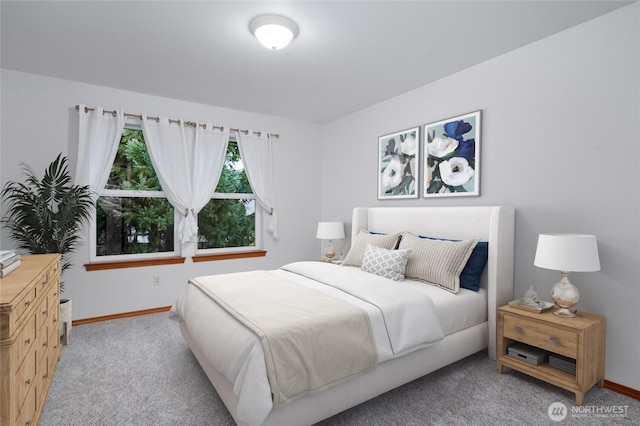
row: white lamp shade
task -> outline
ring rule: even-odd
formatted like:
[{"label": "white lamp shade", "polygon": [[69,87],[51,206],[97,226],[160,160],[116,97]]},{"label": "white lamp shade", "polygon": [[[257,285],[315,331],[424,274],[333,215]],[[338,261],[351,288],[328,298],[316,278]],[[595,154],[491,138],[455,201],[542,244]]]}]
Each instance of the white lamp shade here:
[{"label": "white lamp shade", "polygon": [[534,264],[536,266],[548,269],[570,272],[588,272],[600,270],[600,264],[596,238],[594,235],[578,234],[540,234],[538,241]]},{"label": "white lamp shade", "polygon": [[316,238],[321,239],[332,240],[345,239],[344,226],[343,222],[319,222],[317,229]]},{"label": "white lamp shade", "polygon": [[264,15],[253,19],[250,24],[250,30],[260,42],[264,46],[269,49],[276,50],[286,47],[296,36],[298,32],[298,26],[291,20],[283,16],[275,15]]}]

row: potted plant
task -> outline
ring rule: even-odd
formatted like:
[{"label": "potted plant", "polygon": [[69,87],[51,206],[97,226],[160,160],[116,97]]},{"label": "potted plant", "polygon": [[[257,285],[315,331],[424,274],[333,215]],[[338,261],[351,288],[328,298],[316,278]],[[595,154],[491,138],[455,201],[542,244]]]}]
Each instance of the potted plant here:
[{"label": "potted plant", "polygon": [[[9,237],[17,243],[17,248],[32,254],[61,253],[61,273],[71,267],[70,255],[75,249],[81,238],[80,231],[89,218],[93,208],[93,194],[89,186],[72,185],[67,164],[67,158],[60,153],[44,172],[42,179],[38,178],[32,168],[25,164],[21,164],[26,179],[24,183],[11,181],[7,182],[2,191],[1,196],[7,207],[6,213],[1,222],[9,232]],[[61,298],[61,336],[65,323],[69,331],[71,326],[71,300]],[[60,293],[65,289],[61,280]]]}]

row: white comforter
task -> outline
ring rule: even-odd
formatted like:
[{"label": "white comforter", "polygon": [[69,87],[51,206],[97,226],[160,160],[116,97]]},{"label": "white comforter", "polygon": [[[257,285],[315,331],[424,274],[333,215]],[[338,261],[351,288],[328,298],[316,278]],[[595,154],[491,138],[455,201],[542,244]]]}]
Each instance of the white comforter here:
[{"label": "white comforter", "polygon": [[[379,362],[383,362],[442,340],[443,335],[432,300],[425,294],[406,285],[352,268],[318,262],[297,262],[269,272],[305,286],[317,289],[335,297],[349,302],[365,310],[369,316],[377,348]],[[234,392],[239,400],[236,412],[237,420],[252,425],[260,425],[273,407],[262,346],[258,337],[241,325],[194,285],[188,285],[171,311],[178,315],[205,350],[208,361],[234,385]]]}]

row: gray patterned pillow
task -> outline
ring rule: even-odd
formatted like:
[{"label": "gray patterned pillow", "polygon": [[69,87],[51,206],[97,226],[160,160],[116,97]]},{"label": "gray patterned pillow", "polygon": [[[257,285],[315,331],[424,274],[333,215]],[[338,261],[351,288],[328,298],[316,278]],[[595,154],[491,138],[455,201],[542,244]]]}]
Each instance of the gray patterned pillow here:
[{"label": "gray patterned pillow", "polygon": [[371,273],[397,281],[403,281],[405,277],[405,270],[411,249],[399,250],[389,250],[368,244],[366,247],[361,268],[363,271]]},{"label": "gray patterned pillow", "polygon": [[380,234],[371,234],[365,230],[361,230],[354,240],[350,249],[346,256],[342,265],[349,266],[356,266],[360,267],[362,264],[364,254],[367,244],[369,244],[387,249],[395,249],[400,235],[400,233],[386,235]]},{"label": "gray patterned pillow", "polygon": [[410,233],[404,232],[399,247],[401,249],[412,249],[406,268],[405,274],[407,278],[417,279],[432,283],[452,292],[457,293],[460,287],[460,276],[478,240],[473,239],[460,241],[449,241],[422,239]]}]

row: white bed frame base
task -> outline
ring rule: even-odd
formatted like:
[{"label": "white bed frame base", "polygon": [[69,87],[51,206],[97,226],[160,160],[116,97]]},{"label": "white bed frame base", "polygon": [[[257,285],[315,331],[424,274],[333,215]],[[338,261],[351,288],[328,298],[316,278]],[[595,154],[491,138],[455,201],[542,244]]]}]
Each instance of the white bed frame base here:
[{"label": "white bed frame base", "polygon": [[[401,357],[382,363],[374,370],[347,382],[334,386],[325,392],[306,396],[272,410],[264,424],[275,426],[300,425],[311,425],[480,351],[486,348],[492,360],[496,358],[496,329],[497,309],[513,298],[513,271],[514,225],[515,213],[513,207],[495,206],[477,207],[390,207],[356,208],[353,213],[352,238],[362,229],[384,233],[408,231],[418,235],[456,239],[476,238],[489,242],[489,257],[481,285],[488,289],[488,321],[447,336],[436,344]],[[192,351],[234,419],[238,402],[230,382],[211,366],[187,328],[181,322],[181,331]]]}]

